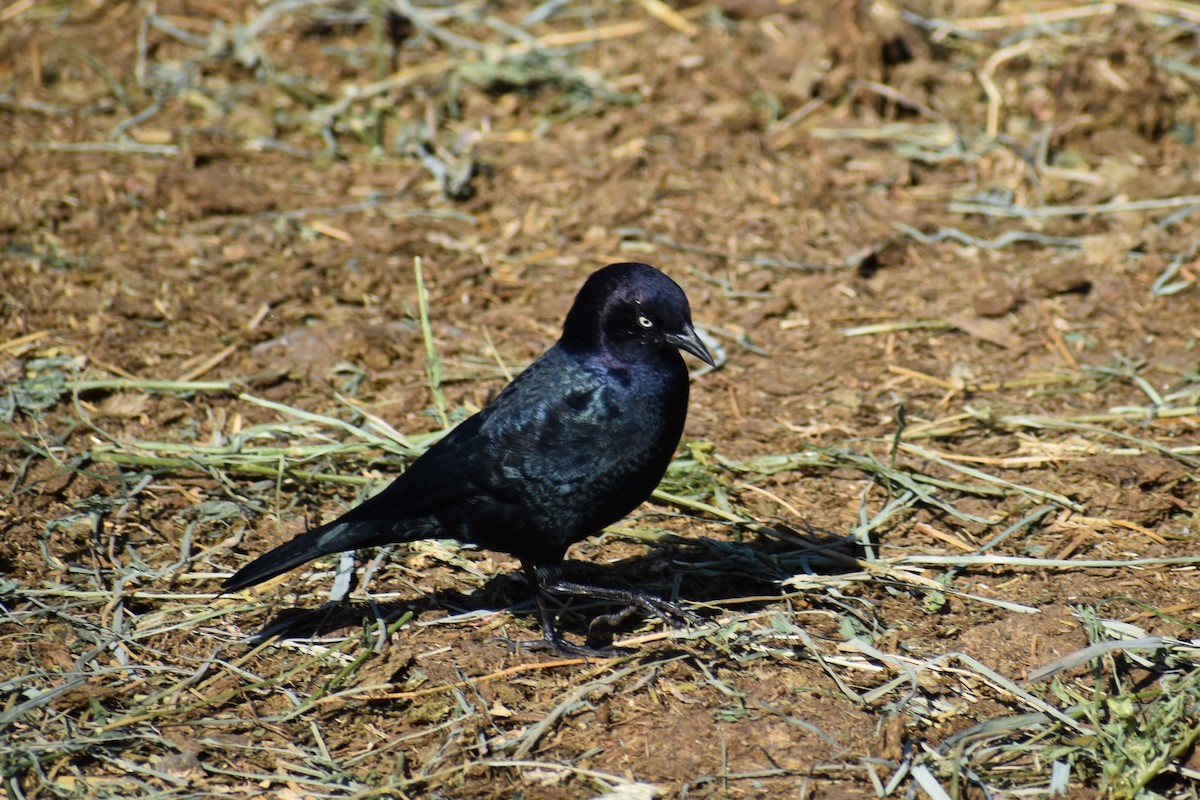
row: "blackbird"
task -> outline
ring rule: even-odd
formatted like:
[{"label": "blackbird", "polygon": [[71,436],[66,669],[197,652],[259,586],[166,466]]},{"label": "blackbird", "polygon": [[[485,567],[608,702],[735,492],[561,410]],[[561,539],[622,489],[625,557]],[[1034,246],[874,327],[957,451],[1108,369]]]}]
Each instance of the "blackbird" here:
[{"label": "blackbird", "polygon": [[[566,318],[560,340],[522,372],[489,405],[454,428],[378,494],[330,522],[313,529],[258,557],[224,582],[225,592],[252,586],[325,554],[430,538],[452,538],[516,556],[532,588],[543,638],[517,645],[569,654],[603,654],[611,652],[593,644],[596,621],[612,623],[640,609],[673,624],[699,619],[680,605],[640,590],[608,588],[563,580],[562,562],[569,546],[621,519],[645,500],[659,483],[680,440],[687,411],[689,377],[680,349],[714,366],[713,359],[693,327],[688,300],[680,286],[656,268],[640,263],[617,263],[598,270],[586,280]],[[623,611],[594,619],[586,644],[573,644],[560,634],[547,604],[548,593],[589,597],[624,606]]]}]

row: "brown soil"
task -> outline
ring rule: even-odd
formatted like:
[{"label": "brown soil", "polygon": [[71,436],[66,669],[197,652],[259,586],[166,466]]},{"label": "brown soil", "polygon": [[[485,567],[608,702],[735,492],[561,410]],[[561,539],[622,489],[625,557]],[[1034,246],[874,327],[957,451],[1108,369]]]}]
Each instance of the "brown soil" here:
[{"label": "brown soil", "polygon": [[[339,116],[330,155],[299,84],[326,103],[377,78],[369,23],[323,24],[315,10],[282,16],[242,53],[210,53],[152,25],[138,59],[145,4],[7,4],[0,30],[0,372],[13,408],[3,429],[0,659],[9,712],[43,690],[60,693],[4,723],[21,747],[1,772],[31,797],[63,792],[355,796],[407,779],[409,796],[577,798],[601,793],[590,769],[689,797],[874,796],[867,763],[881,775],[976,723],[1030,710],[970,671],[932,670],[863,704],[850,699],[905,674],[897,665],[965,654],[1012,681],[1090,643],[1076,608],[1184,639],[1200,620],[1194,564],[1050,570],[1016,564],[955,569],[947,595],[929,592],[947,567],[823,570],[788,589],[797,540],[843,537],[900,490],[836,457],[851,450],[888,464],[900,407],[911,443],[1002,479],[1070,499],[989,549],[993,555],[1118,561],[1195,556],[1200,328],[1197,203],[1019,218],[954,205],[991,201],[1010,208],[1081,206],[1192,196],[1200,184],[1196,28],[1123,2],[1054,30],[977,22],[1028,12],[1029,2],[821,4],[730,0],[658,20],[639,2],[536,26],[534,34],[639,23],[563,60],[595,82],[482,83],[468,70],[449,71],[447,46],[417,37],[386,66],[388,74],[434,69]],[[646,260],[679,280],[727,358],[695,382],[685,439],[712,461],[692,493],[770,526],[777,536],[652,502],[619,529],[576,546],[575,574],[675,591],[728,627],[676,640],[650,619],[617,632],[638,654],[607,664],[512,652],[494,637],[537,635],[524,588],[507,556],[435,543],[394,551],[351,605],[326,615],[329,562],[309,566],[246,597],[214,597],[220,579],[258,553],[353,503],[356,490],[197,468],[124,466],[87,455],[110,443],[216,444],[281,415],[227,391],[96,390],[29,400],[35,377],[243,380],[247,393],[309,411],[344,416],[341,392],[410,437],[438,429],[418,318],[412,257],[423,257],[433,333],[453,418],[485,404],[513,372],[549,346],[583,277],[608,261]],[[1040,505],[1031,495],[983,496],[947,489],[937,495],[976,523],[921,502],[871,531],[876,557],[967,554]],[[262,3],[159,0],[156,19],[201,39],[256,18]],[[432,140],[444,161],[479,167],[455,200],[413,154],[404,137]],[[817,449],[834,461],[771,472],[760,459]],[[365,623],[414,612],[377,655]],[[962,475],[905,450],[898,467],[965,483]],[[402,468],[377,450],[352,468],[377,479]],[[900,8],[964,23],[958,34],[918,26]],[[291,622],[283,638],[259,650],[245,640],[283,618]],[[516,1],[487,11],[516,24],[534,5]],[[1179,413],[1137,419],[1120,408],[1154,409],[1156,397]],[[1081,767],[1070,790],[1088,797],[1099,778]],[[583,636],[587,609],[564,620],[570,636]],[[329,460],[291,466],[331,473],[348,467]],[[925,242],[902,227],[965,236]],[[109,136],[160,96],[163,108]],[[698,544],[646,545],[663,531]],[[457,21],[446,28],[482,38],[480,23]],[[1015,780],[1045,786],[1049,764]],[[335,693],[294,716],[297,702],[328,690]],[[1018,414],[1064,425],[1003,423]],[[989,85],[1000,99],[989,131]],[[1027,606],[1024,614],[970,596]]]}]

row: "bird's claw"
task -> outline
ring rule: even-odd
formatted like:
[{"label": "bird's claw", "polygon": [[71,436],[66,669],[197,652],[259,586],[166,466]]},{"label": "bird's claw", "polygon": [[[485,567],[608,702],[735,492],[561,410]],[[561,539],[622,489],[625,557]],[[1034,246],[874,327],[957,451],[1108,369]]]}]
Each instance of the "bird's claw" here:
[{"label": "bird's claw", "polygon": [[588,642],[594,641],[594,633],[598,625],[605,626],[610,629],[614,629],[625,621],[639,610],[638,604],[632,604],[619,611],[606,614],[599,615],[593,618],[589,624]]},{"label": "bird's claw", "polygon": [[642,594],[637,598],[638,605],[648,612],[652,613],[673,627],[684,627],[688,624],[697,625],[701,624],[705,621],[703,617],[685,608],[679,604],[650,594]]}]

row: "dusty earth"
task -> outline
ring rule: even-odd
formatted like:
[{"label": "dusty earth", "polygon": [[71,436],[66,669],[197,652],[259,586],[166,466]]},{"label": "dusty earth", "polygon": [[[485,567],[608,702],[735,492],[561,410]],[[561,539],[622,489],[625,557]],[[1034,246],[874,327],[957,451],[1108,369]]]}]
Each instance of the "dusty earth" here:
[{"label": "dusty earth", "polygon": [[[1029,673],[1115,633],[1191,638],[1200,618],[1196,589],[1200,374],[1199,7],[1185,3],[1122,2],[1085,6],[1013,2],[811,3],[739,0],[693,6],[472,3],[371,16],[386,4],[160,2],[8,2],[0,10],[0,324],[2,527],[0,769],[9,796],[534,797],[851,797],[942,788],[953,797],[1049,786],[1053,761],[1068,765],[1068,796],[1119,793],[1133,768],[1062,720],[1018,716],[1077,705],[1104,715],[1103,696],[1195,678],[1187,662],[1134,662],[1114,653],[1037,681]],[[635,618],[614,634],[633,654],[592,662],[512,651],[497,638],[537,636],[528,598],[509,557],[434,541],[392,552],[341,606],[326,605],[335,559],[313,564],[249,593],[217,598],[219,580],[260,552],[333,515],[404,467],[404,455],[443,425],[428,370],[412,259],[422,258],[431,336],[450,422],[481,406],[554,339],[574,292],[588,272],[616,259],[652,262],[683,284],[723,363],[696,378],[684,444],[661,499],[572,551],[574,574],[677,594],[711,619],[690,632]],[[1190,749],[1176,737],[1146,782],[1166,796],[1195,796]],[[572,605],[564,628],[580,638],[596,608]],[[1196,725],[1196,702],[1184,694],[1178,729]]]}]

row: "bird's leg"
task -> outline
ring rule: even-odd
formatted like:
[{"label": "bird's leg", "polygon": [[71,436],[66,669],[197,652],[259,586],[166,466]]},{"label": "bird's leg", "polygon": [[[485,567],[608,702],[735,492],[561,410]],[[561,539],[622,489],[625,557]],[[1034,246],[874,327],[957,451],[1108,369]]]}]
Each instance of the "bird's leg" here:
[{"label": "bird's leg", "polygon": [[[594,647],[589,644],[578,645],[565,639],[558,631],[555,622],[555,617],[548,604],[546,581],[553,573],[549,569],[529,564],[523,564],[523,568],[532,591],[539,621],[544,637],[539,640],[519,641],[508,639],[507,643],[511,646],[529,650],[549,650],[562,655],[609,658],[624,654],[624,650],[608,647]],[[589,643],[594,639],[589,634]]]}]

